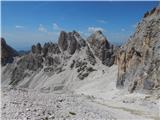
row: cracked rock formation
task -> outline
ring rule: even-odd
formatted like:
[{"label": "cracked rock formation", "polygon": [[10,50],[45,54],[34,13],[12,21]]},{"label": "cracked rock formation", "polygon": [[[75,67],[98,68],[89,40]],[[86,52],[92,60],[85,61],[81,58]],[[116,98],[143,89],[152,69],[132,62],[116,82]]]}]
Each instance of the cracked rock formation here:
[{"label": "cracked rock formation", "polygon": [[[12,64],[5,69],[3,71],[3,82],[5,82],[6,77],[8,78],[6,83],[7,83],[12,86],[18,86],[24,87],[35,86],[39,85],[38,83],[34,85],[33,81],[37,81],[41,78],[43,82],[43,77],[46,79],[50,79],[51,76],[61,76],[61,74],[65,74],[67,73],[66,80],[70,79],[68,74],[67,71],[71,68],[71,72],[69,74],[72,74],[72,72],[76,71],[74,79],[83,80],[90,75],[90,73],[96,70],[95,68],[97,63],[97,60],[100,59],[105,66],[110,66],[114,64],[115,55],[114,52],[115,48],[108,42],[106,38],[102,33],[101,31],[98,31],[91,35],[87,41],[82,38],[79,33],[75,31],[69,32],[62,31],[60,34],[58,41],[58,44],[56,43],[49,42],[44,44],[43,46],[39,43],[35,44],[37,45],[32,45],[30,52],[21,56],[17,58],[14,64]],[[65,84],[65,81],[61,83]],[[42,77],[37,77],[37,76],[41,76]],[[39,83],[41,83],[40,80]],[[95,58],[97,57],[98,59]]]},{"label": "cracked rock formation", "polygon": [[117,87],[120,88],[127,88],[131,93],[136,90],[140,91],[145,92],[149,90],[152,91],[152,90],[159,91],[160,89],[160,8],[155,8],[150,11],[152,12],[147,12],[144,16],[142,20],[138,25],[134,34],[130,39],[127,44],[124,45],[119,52],[117,59],[118,68],[118,72]]},{"label": "cracked rock formation", "polygon": [[104,64],[108,66],[112,66],[114,63],[115,57],[114,53],[114,49],[113,45],[110,44],[107,39],[103,34],[101,31],[97,31],[91,35],[87,40],[93,50],[95,55],[102,61],[102,64]]},{"label": "cracked rock formation", "polygon": [[60,48],[62,51],[66,51],[67,50],[71,55],[75,53],[75,51],[81,48],[81,47],[85,47],[86,45],[85,40],[80,36],[78,32],[75,31],[66,33],[65,31],[62,31],[60,34],[58,41],[58,44]]},{"label": "cracked rock formation", "polygon": [[8,63],[12,63],[14,59],[13,57],[18,56],[18,52],[11,47],[7,44],[4,38],[1,38],[1,65],[3,66],[7,64]]}]

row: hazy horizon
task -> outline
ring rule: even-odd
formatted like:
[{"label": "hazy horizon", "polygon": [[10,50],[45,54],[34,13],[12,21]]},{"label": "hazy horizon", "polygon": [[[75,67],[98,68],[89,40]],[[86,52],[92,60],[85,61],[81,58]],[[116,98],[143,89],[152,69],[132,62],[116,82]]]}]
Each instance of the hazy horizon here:
[{"label": "hazy horizon", "polygon": [[137,24],[141,19],[143,17],[144,13],[150,10],[158,5],[158,1],[138,2],[139,1],[129,2],[113,2],[109,1],[97,2],[99,1],[93,2],[74,2],[76,1],[68,2],[59,2],[51,1],[43,2],[45,1],[33,2],[30,1],[28,2],[21,1],[17,2],[6,2],[2,1],[2,36],[6,39],[7,43],[17,50],[29,50],[32,44],[35,44],[39,42],[42,44],[49,41],[56,42],[58,38],[59,34],[61,30],[67,31],[67,32],[75,30],[80,33],[83,37],[87,37],[96,30],[101,30],[110,42],[114,44],[120,44],[127,40],[134,32]]}]

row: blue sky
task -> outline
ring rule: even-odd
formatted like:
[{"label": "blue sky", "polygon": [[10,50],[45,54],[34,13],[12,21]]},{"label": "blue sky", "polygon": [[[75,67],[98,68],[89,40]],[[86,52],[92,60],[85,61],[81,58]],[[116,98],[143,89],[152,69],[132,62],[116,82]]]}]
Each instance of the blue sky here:
[{"label": "blue sky", "polygon": [[158,2],[116,2],[85,2],[52,2],[54,1],[46,2],[26,2],[22,1],[20,2],[2,2],[2,32],[2,36],[6,39],[7,43],[13,47],[18,50],[26,50],[30,49],[31,45],[38,42],[43,43],[50,41],[57,42],[58,37],[61,30],[70,31],[76,30],[84,37],[86,37],[96,30],[102,30],[105,35],[110,42],[114,44],[120,44],[124,42],[128,39],[130,35],[132,35],[135,29],[136,24],[140,21],[146,11],[150,10],[154,7],[158,5]]}]

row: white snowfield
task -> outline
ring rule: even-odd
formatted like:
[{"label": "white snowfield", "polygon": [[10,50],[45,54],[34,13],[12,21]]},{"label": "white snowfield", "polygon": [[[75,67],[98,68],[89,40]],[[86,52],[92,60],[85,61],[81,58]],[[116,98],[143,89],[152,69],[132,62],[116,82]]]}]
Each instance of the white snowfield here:
[{"label": "white snowfield", "polygon": [[88,77],[83,80],[78,80],[76,69],[70,70],[67,65],[65,71],[58,74],[55,74],[49,77],[45,76],[42,71],[37,74],[32,81],[24,80],[20,82],[19,87],[29,86],[29,88],[19,88],[15,89],[7,88],[2,88],[2,105],[1,107],[2,111],[1,120],[28,120],[26,119],[34,120],[53,120],[51,119],[60,120],[116,120],[160,120],[160,96],[149,95],[137,93],[128,93],[123,90],[117,90],[116,86],[117,66],[115,65],[109,68],[100,64],[96,64],[95,69],[97,70],[90,73]]}]

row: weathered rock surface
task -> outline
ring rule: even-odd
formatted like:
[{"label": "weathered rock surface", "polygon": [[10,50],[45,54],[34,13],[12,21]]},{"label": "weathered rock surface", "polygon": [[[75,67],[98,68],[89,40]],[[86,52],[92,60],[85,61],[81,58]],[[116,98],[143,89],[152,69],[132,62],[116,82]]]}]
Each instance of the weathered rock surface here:
[{"label": "weathered rock surface", "polygon": [[7,44],[4,38],[1,38],[1,65],[3,66],[7,64],[8,63],[12,63],[14,59],[13,58],[13,57],[18,56],[18,52],[8,45]]},{"label": "weathered rock surface", "polygon": [[63,50],[61,51],[63,51],[67,50],[68,46],[67,38],[68,36],[66,32],[65,31],[61,31],[58,42],[59,47]]},{"label": "weathered rock surface", "polygon": [[16,85],[18,82],[26,77],[31,75],[29,71],[36,71],[41,68],[43,68],[42,62],[43,64],[43,58],[41,56],[37,56],[30,54],[28,55],[23,56],[20,60],[17,61],[17,66],[16,66],[11,74],[11,80],[10,84],[12,85]]},{"label": "weathered rock surface", "polygon": [[113,51],[114,51],[113,47],[114,48],[112,44],[111,46],[107,39],[103,34],[101,31],[97,31],[91,35],[87,40],[93,50],[95,55],[102,61],[102,64],[104,64],[108,66],[110,66],[114,64],[115,56]]},{"label": "weathered rock surface", "polygon": [[75,31],[67,33],[63,31],[60,33],[59,41],[58,39],[58,44],[60,48],[62,51],[66,51],[67,50],[70,54],[74,54],[76,50],[80,49],[81,47],[85,47],[86,44],[84,39],[80,36],[78,32]]},{"label": "weathered rock surface", "polygon": [[40,73],[47,78],[54,75],[60,74],[63,72],[67,71],[68,69],[72,70],[77,69],[74,71],[77,71],[75,79],[82,80],[89,76],[91,72],[95,71],[94,67],[97,62],[96,55],[102,62],[102,63],[108,66],[111,66],[114,62],[115,57],[114,56],[114,47],[109,44],[109,43],[101,31],[98,31],[90,37],[88,41],[86,41],[81,37],[79,33],[75,31],[69,32],[62,31],[60,34],[58,41],[58,44],[50,42],[49,43],[45,43],[43,46],[39,43],[31,47],[31,51],[28,53],[21,56],[15,61],[14,65],[8,66],[6,67],[10,70],[4,70],[2,74],[4,74],[4,76],[10,76],[10,80],[9,84],[15,86],[19,85],[20,84],[23,86],[28,87],[30,82],[36,77],[35,79],[39,79],[35,76]]},{"label": "weathered rock surface", "polygon": [[[55,70],[60,63],[61,62],[58,55],[60,52],[58,45],[58,44],[51,43],[47,43],[42,47],[40,43],[36,44],[38,45],[33,45],[31,48],[31,52],[28,52],[30,53],[24,55],[17,59],[18,60],[14,63],[16,64],[10,73],[11,73],[11,82],[9,84],[14,86],[18,84],[18,82],[22,80],[27,77],[29,77],[34,74],[35,74],[42,69],[46,69],[43,71],[51,71],[51,69],[48,70],[48,69],[44,67],[52,68],[54,66]],[[56,56],[51,56],[54,54]],[[3,74],[5,74],[4,72]]]},{"label": "weathered rock surface", "polygon": [[127,88],[131,93],[135,90],[160,90],[160,8],[154,8],[151,12],[147,12],[142,20],[138,25],[134,34],[130,39],[127,44],[124,45],[119,52],[118,59],[117,58],[118,68],[118,74],[117,87],[122,88],[122,87]]},{"label": "weathered rock surface", "polygon": [[96,64],[96,60],[94,55],[89,47],[87,45],[86,55],[87,53],[87,60],[91,63],[89,64],[95,65]]}]

